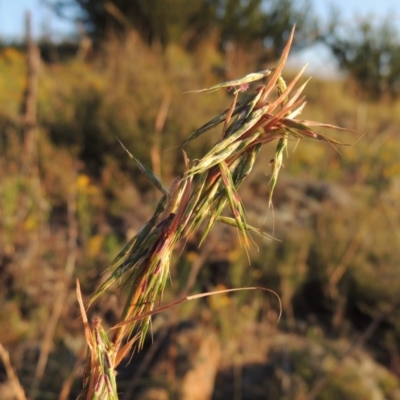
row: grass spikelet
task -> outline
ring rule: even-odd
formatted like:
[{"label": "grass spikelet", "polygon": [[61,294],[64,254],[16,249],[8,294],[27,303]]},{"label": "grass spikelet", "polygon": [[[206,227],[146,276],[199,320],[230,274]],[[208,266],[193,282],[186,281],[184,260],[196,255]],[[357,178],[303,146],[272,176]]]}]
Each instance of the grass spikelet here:
[{"label": "grass spikelet", "polygon": [[271,169],[272,167],[271,175],[269,183],[269,188],[268,207],[272,208],[272,200],[273,194],[278,178],[279,172],[283,164],[283,154],[287,146],[287,138],[281,138],[278,143],[275,153],[275,158],[271,162]]},{"label": "grass spikelet", "polygon": [[102,327],[100,319],[96,318],[93,321],[92,328],[90,328],[83,303],[79,282],[77,282],[77,296],[80,307],[82,319],[84,323],[85,335],[88,346],[87,360],[84,375],[83,389],[77,400],[92,399],[118,400],[116,380],[116,374],[114,369],[115,363],[113,359],[116,355],[115,348],[109,339],[107,334]]},{"label": "grass spikelet", "polygon": [[255,73],[251,73],[242,78],[234,80],[224,82],[208,88],[186,92],[187,93],[198,93],[205,92],[209,93],[218,90],[222,88],[241,87],[246,84],[260,80],[270,75],[273,70],[263,70]]},{"label": "grass spikelet", "polygon": [[[285,134],[279,141],[275,153],[275,157],[272,161],[272,169],[271,176],[269,184],[269,192],[268,205],[270,209],[272,206],[272,198],[273,194],[277,181],[280,170],[283,164],[283,154],[287,147],[287,135]],[[287,96],[293,86],[293,82],[287,87],[285,82],[281,76],[277,78],[277,89],[279,96],[277,103],[279,100],[283,110],[289,102]],[[295,77],[293,81],[297,81],[304,70],[304,69]]]},{"label": "grass spikelet", "polygon": [[246,232],[246,223],[244,214],[244,210],[241,203],[240,199],[236,191],[232,178],[231,174],[225,162],[221,162],[219,166],[221,170],[221,175],[224,185],[229,204],[237,226],[241,243],[243,247],[248,248],[249,244]]},{"label": "grass spikelet", "polygon": [[[271,235],[261,230],[246,223],[245,225],[245,229],[250,232],[258,235],[262,237],[266,238],[270,240],[277,240]],[[230,217],[222,216],[217,217],[217,221],[233,227],[237,226],[236,220]]]}]

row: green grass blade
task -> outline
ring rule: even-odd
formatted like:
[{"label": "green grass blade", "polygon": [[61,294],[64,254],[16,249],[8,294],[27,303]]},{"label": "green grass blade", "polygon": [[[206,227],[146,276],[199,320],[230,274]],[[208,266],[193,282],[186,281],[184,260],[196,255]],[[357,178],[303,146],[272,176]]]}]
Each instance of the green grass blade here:
[{"label": "green grass blade", "polygon": [[139,170],[146,176],[153,185],[165,195],[168,193],[167,189],[165,188],[164,187],[159,179],[153,172],[153,171],[143,164],[135,157],[129,151],[118,138],[117,139],[123,148],[128,154],[130,158],[134,161]]}]

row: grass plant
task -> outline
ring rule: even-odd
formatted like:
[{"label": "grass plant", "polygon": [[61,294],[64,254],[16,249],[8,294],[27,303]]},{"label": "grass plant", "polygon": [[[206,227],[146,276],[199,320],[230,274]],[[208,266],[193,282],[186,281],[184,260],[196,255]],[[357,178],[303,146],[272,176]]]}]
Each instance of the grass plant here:
[{"label": "grass plant", "polygon": [[[78,399],[118,399],[115,372],[117,366],[132,348],[141,348],[149,328],[151,315],[166,307],[159,307],[168,278],[172,253],[177,243],[184,242],[197,231],[202,231],[200,243],[204,241],[217,221],[236,227],[241,244],[246,251],[250,245],[249,234],[254,233],[269,236],[246,222],[244,209],[237,190],[251,171],[262,146],[277,141],[274,159],[270,161],[269,204],[272,208],[272,197],[283,163],[283,159],[289,140],[313,139],[334,144],[342,143],[316,130],[320,128],[342,129],[332,125],[299,119],[305,103],[303,92],[305,84],[294,92],[294,87],[302,75],[304,67],[287,86],[281,75],[288,56],[294,33],[293,29],[276,68],[247,75],[243,78],[227,82],[194,92],[209,92],[223,88],[233,91],[233,100],[230,107],[192,133],[182,146],[182,152],[185,165],[185,172],[176,178],[169,189],[165,188],[154,173],[126,150],[138,167],[163,195],[152,217],[126,245],[111,264],[109,277],[92,297],[90,304],[105,294],[110,286],[116,284],[127,289],[128,296],[119,320],[109,336],[102,327],[100,319],[95,319],[90,327],[78,286],[78,296],[85,328],[86,339],[89,348],[84,375],[84,387]],[[219,124],[222,124],[221,135],[211,149],[201,159],[189,160],[183,146]],[[240,93],[248,88],[248,83],[266,78],[267,82],[239,99]],[[230,209],[231,217],[221,215],[226,206]]]}]

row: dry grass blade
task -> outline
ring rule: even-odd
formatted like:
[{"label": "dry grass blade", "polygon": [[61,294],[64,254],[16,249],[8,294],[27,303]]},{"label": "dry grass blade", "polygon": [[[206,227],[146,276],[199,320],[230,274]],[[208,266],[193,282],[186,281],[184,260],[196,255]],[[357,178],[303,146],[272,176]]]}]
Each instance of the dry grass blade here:
[{"label": "dry grass blade", "polygon": [[0,358],[2,361],[8,379],[12,385],[14,390],[15,400],[26,400],[25,393],[11,364],[10,357],[8,351],[3,347],[0,342]]},{"label": "dry grass blade", "polygon": [[341,127],[330,124],[322,123],[314,121],[304,120],[298,120],[297,122],[306,126],[309,127],[313,126],[326,128],[341,131],[356,132],[356,131],[352,129],[346,128]]},{"label": "dry grass blade", "polygon": [[347,145],[341,142],[313,129],[306,125],[293,120],[294,119],[283,118],[282,123],[286,128],[290,129],[289,132],[293,134],[295,137],[306,138],[308,137],[314,139],[328,142],[334,144],[343,145]]},{"label": "dry grass blade", "polygon": [[206,297],[222,294],[237,292],[241,291],[256,290],[268,292],[272,294],[277,298],[279,306],[279,312],[277,320],[278,322],[281,318],[283,309],[282,306],[281,299],[278,294],[274,291],[270,289],[262,287],[256,286],[251,287],[243,287],[231,289],[226,289],[214,291],[207,292],[194,295],[187,296],[168,304],[159,307],[141,315],[137,316],[125,321],[121,322],[110,329],[111,330],[119,329],[124,326],[134,323],[144,318],[148,318],[158,313],[165,311],[185,302],[195,300]]},{"label": "dry grass blade", "polygon": [[235,91],[234,96],[234,98],[226,116],[221,136],[221,140],[223,140],[226,135],[227,128],[233,114],[237,101],[239,93],[239,91]]},{"label": "dry grass blade", "polygon": [[277,77],[276,81],[276,85],[278,92],[279,96],[270,106],[268,110],[269,113],[273,112],[278,106],[284,106],[291,107],[293,103],[297,100],[300,94],[301,94],[310,78],[298,89],[289,102],[288,97],[290,93],[304,72],[307,66],[306,64],[295,77],[287,87],[281,76]]},{"label": "dry grass blade", "polygon": [[273,74],[270,79],[270,81],[266,87],[265,91],[266,95],[267,96],[268,96],[275,86],[277,79],[280,77],[283,70],[285,66],[289,53],[293,39],[295,30],[295,25],[292,29],[291,33],[283,51],[277,67],[275,69]]},{"label": "dry grass blade", "polygon": [[301,114],[306,104],[306,102],[303,102],[299,107],[293,110],[287,115],[287,119],[293,119],[297,117],[297,116]]}]

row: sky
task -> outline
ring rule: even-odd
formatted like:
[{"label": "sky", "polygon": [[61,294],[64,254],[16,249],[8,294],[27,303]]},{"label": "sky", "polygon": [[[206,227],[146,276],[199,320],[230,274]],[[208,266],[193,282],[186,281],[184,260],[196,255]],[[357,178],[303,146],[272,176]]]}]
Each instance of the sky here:
[{"label": "sky", "polygon": [[[396,25],[400,26],[400,0],[311,0],[314,9],[317,15],[321,17],[321,21],[328,21],[331,10],[331,5],[334,4],[338,9],[345,24],[351,26],[351,24],[358,20],[367,18],[372,21],[381,22],[388,18],[394,19]],[[323,77],[329,77],[341,75],[336,61],[328,49],[323,44],[317,44],[289,58],[288,65],[302,66],[308,63],[307,72],[312,75]]]},{"label": "sky", "polygon": [[0,39],[7,40],[16,40],[21,39],[24,35],[24,21],[26,11],[30,11],[32,18],[32,27],[34,36],[38,37],[45,32],[50,32],[57,36],[61,36],[74,31],[74,24],[57,18],[49,8],[45,4],[43,0],[0,0]]},{"label": "sky", "polygon": [[[57,17],[45,4],[45,0],[0,0],[0,39],[5,40],[17,40],[22,38],[24,33],[24,15],[27,10],[31,11],[33,35],[37,38],[44,34],[50,34],[53,39],[57,40],[77,32],[73,22],[63,20]],[[384,19],[389,16],[400,24],[400,0],[311,0],[315,10],[324,22],[329,18],[329,14],[331,10],[330,5],[334,4],[340,11],[343,19],[349,24],[356,20],[367,16],[373,20],[379,21]],[[299,54],[292,57],[291,63],[298,64],[303,64],[309,62],[309,72],[321,75],[331,75],[332,71],[336,70],[333,59],[328,50],[321,45],[306,50]]]}]

